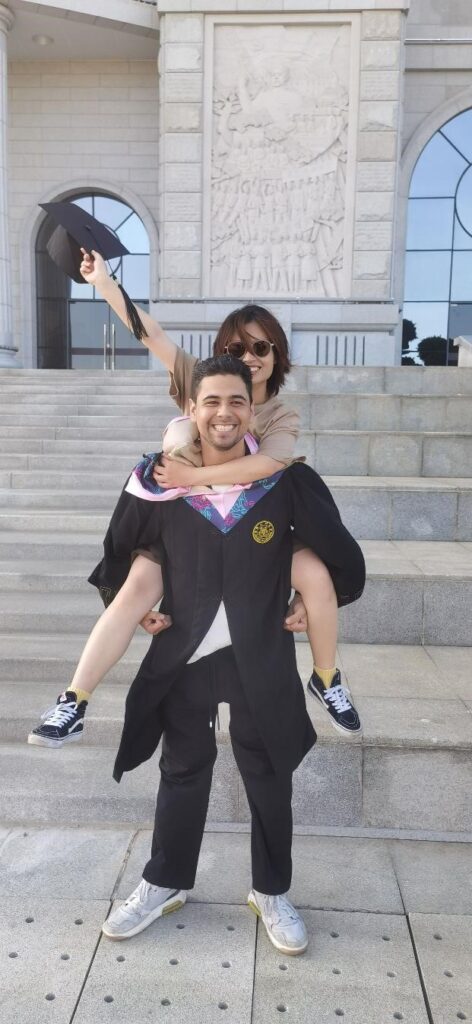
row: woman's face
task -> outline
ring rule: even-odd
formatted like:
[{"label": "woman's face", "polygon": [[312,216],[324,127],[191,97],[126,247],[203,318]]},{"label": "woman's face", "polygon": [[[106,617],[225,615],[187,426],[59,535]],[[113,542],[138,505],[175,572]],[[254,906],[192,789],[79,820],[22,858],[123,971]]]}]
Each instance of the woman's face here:
[{"label": "woman's face", "polygon": [[[267,382],[270,378],[273,372],[275,359],[274,354],[275,350],[272,346],[269,352],[266,356],[257,356],[248,349],[241,358],[251,371],[253,386],[260,385]],[[251,321],[245,327],[246,332],[254,341],[259,340],[264,340],[271,341],[261,326],[256,321]],[[236,331],[231,340],[236,341],[242,340]]]}]

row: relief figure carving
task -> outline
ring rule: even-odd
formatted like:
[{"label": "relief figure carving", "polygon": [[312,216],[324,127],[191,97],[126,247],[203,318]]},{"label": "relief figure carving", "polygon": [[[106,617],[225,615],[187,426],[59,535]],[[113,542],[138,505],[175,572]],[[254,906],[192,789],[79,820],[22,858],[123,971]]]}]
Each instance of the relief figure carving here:
[{"label": "relief figure carving", "polygon": [[266,295],[312,297],[337,297],[342,294],[344,254],[346,173],[349,107],[350,29],[348,24],[295,25],[218,25],[215,30],[215,60],[211,176],[210,251],[210,285],[212,294]]}]

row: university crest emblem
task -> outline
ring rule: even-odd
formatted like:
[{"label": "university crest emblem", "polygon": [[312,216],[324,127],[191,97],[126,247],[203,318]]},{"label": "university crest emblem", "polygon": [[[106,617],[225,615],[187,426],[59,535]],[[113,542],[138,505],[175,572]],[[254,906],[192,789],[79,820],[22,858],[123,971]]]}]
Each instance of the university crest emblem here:
[{"label": "university crest emblem", "polygon": [[266,544],[274,537],[275,529],[273,523],[267,520],[263,520],[256,523],[252,531],[252,538],[259,544]]}]

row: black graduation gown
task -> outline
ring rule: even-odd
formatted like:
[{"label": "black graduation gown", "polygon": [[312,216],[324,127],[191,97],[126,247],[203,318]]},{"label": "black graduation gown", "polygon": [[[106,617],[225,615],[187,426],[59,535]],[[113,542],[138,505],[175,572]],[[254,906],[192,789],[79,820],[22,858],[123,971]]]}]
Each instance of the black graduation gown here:
[{"label": "black graduation gown", "polygon": [[303,687],[297,671],[293,635],[282,628],[289,598],[294,531],[297,539],[314,550],[330,570],[340,607],[359,598],[365,584],[365,566],[361,549],[344,526],[328,488],[313,470],[299,462],[267,481],[260,497],[226,534],[183,498],[168,502],[147,501],[122,491],[104,541],[104,557],[89,579],[96,586],[116,593],[128,574],[133,550],[161,546],[166,613],[172,615],[173,627],[154,638],[127,696],[124,726],[113,774],[116,780],[152,756],[163,733],[161,701],[209,629],[222,599],[225,605],[234,654],[244,691],[276,773],[294,770],[317,739],[306,709]]}]

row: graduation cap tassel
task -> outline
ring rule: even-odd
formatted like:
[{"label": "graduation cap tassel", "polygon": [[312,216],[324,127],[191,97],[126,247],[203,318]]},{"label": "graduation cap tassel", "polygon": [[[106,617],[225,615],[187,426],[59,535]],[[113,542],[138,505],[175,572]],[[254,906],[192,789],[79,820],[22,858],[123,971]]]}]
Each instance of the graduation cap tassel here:
[{"label": "graduation cap tassel", "polygon": [[148,336],[138,312],[135,306],[127,293],[121,284],[117,282],[125,302],[128,322],[130,329],[136,338],[141,341]]}]

